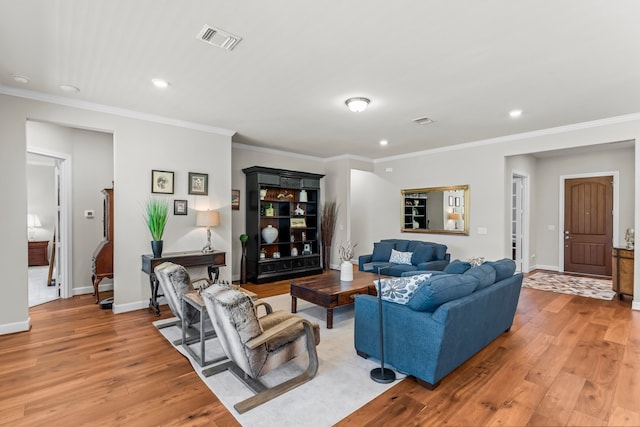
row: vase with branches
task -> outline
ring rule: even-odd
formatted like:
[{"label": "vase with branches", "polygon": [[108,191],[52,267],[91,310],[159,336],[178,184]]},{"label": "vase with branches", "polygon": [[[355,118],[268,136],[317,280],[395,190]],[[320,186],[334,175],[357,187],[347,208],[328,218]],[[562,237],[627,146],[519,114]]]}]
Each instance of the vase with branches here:
[{"label": "vase with branches", "polygon": [[323,259],[323,266],[324,270],[330,270],[331,246],[334,234],[338,209],[336,201],[329,201],[324,204],[322,208],[322,213],[320,221],[321,231],[321,240]]},{"label": "vase with branches", "polygon": [[351,244],[349,240],[347,243],[339,245],[339,254],[341,262],[340,267],[340,281],[349,281],[353,280],[353,266],[351,260],[353,257],[354,249],[358,244]]}]

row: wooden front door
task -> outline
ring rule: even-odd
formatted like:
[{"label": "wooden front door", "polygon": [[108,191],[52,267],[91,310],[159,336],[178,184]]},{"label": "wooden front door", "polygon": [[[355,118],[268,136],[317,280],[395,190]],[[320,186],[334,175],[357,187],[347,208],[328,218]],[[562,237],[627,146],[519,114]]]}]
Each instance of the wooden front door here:
[{"label": "wooden front door", "polygon": [[564,249],[564,272],[571,272],[607,276],[611,276],[611,259],[613,228],[613,176],[608,176],[565,180]]}]

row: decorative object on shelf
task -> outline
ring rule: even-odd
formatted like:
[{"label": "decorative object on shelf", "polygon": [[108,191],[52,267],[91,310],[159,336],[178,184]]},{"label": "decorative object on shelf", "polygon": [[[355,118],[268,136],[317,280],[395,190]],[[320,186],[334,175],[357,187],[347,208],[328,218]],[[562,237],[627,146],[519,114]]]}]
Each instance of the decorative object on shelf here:
[{"label": "decorative object on shelf", "polygon": [[635,243],[635,232],[633,228],[627,228],[625,234],[626,248],[629,249],[634,249]]},{"label": "decorative object on shelf", "polygon": [[247,248],[248,234],[241,234],[239,238],[241,242],[242,251],[241,262],[241,273],[240,284],[247,284],[246,272],[247,264],[246,258],[247,252]]},{"label": "decorative object on shelf", "polygon": [[331,246],[335,229],[335,225],[338,209],[337,205],[335,201],[329,201],[324,204],[322,209],[321,226],[321,239],[323,259],[322,261],[324,270],[329,270],[330,268]]},{"label": "decorative object on shelf", "polygon": [[273,258],[275,259],[279,259],[281,256],[279,251],[277,251],[273,253]]},{"label": "decorative object on shelf", "polygon": [[42,225],[40,220],[37,214],[28,214],[27,216],[28,234],[28,239],[29,241],[33,241],[34,239],[36,228],[40,228]]},{"label": "decorative object on shelf", "polygon": [[311,245],[309,243],[305,243],[303,247],[303,251],[302,254],[305,255],[311,255],[312,253],[311,249]]},{"label": "decorative object on shelf", "polygon": [[262,259],[262,260],[266,258],[266,251],[263,247],[260,252],[260,256],[259,254],[260,259]]},{"label": "decorative object on shelf", "polygon": [[174,172],[157,170],[152,170],[151,187],[151,193],[174,194]]},{"label": "decorative object on shelf", "polygon": [[350,261],[353,257],[353,251],[357,244],[358,243],[351,245],[350,240],[344,245],[340,244],[339,250],[339,254],[341,262],[340,269],[340,281],[353,281],[353,266]]},{"label": "decorative object on shelf", "polygon": [[189,172],[188,177],[188,193],[194,195],[208,195],[208,174],[202,173],[197,173]]},{"label": "decorative object on shelf", "polygon": [[306,232],[303,232],[302,231],[301,236],[302,241],[306,241]]},{"label": "decorative object on shelf", "polygon": [[291,250],[291,256],[298,256],[298,249],[295,247],[294,246]]},{"label": "decorative object on shelf", "polygon": [[218,226],[220,221],[220,215],[218,211],[206,210],[208,211],[198,211],[196,219],[196,225],[202,227],[207,227],[207,244],[203,247],[202,252],[205,253],[212,253],[214,249],[211,243],[211,232],[210,228]]},{"label": "decorative object on shelf", "polygon": [[188,207],[187,209],[188,204],[187,200],[174,200],[174,209],[173,211],[174,215],[184,215],[184,216],[188,215]]},{"label": "decorative object on shelf", "polygon": [[264,240],[267,244],[270,244],[274,242],[277,238],[279,233],[277,228],[276,228],[271,225],[268,225],[262,229],[261,234]]},{"label": "decorative object on shelf", "polygon": [[265,205],[264,210],[264,216],[270,216],[268,217],[274,216],[274,211],[273,204],[271,203],[269,203]]},{"label": "decorative object on shelf", "polygon": [[260,200],[264,200],[267,194],[267,189],[262,188],[262,190],[261,188],[259,192],[260,194]]},{"label": "decorative object on shelf", "polygon": [[277,194],[277,199],[287,199],[291,200],[295,197],[294,196],[293,194],[288,192],[288,190],[284,190],[283,192]]},{"label": "decorative object on shelf", "polygon": [[240,190],[232,190],[231,195],[231,206],[232,210],[240,210]]},{"label": "decorative object on shelf", "polygon": [[299,202],[306,202],[308,201],[306,189],[305,191],[304,189],[300,191],[299,196]]},{"label": "decorative object on shelf", "polygon": [[294,234],[291,234],[290,237],[290,241],[293,242],[295,241],[295,237]]},{"label": "decorative object on shelf", "polygon": [[294,215],[300,216],[304,216],[305,212],[300,206],[300,204],[297,204],[296,209],[294,211]]},{"label": "decorative object on shelf", "polygon": [[290,218],[290,227],[293,228],[306,228],[307,226],[305,218]]},{"label": "decorative object on shelf", "polygon": [[147,202],[146,207],[146,213],[145,220],[152,237],[151,247],[155,258],[161,257],[163,246],[162,238],[168,217],[169,207],[169,199],[150,198]]}]

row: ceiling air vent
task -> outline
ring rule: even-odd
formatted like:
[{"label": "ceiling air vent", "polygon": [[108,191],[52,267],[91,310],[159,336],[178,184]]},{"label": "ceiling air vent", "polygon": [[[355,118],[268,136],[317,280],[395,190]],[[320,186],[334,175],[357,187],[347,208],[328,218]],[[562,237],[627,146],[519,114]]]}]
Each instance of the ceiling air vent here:
[{"label": "ceiling air vent", "polygon": [[197,38],[206,43],[228,50],[233,50],[235,47],[242,39],[241,37],[234,35],[216,27],[205,25],[202,30],[198,33]]},{"label": "ceiling air vent", "polygon": [[419,118],[413,119],[412,121],[420,125],[424,125],[433,123],[435,122],[431,119],[427,117],[421,117]]}]

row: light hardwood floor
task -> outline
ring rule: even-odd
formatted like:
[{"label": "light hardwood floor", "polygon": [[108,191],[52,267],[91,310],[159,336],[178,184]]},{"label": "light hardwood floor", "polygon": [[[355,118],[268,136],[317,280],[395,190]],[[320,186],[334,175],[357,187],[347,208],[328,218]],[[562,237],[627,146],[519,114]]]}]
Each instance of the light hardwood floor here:
[{"label": "light hardwood floor", "polygon": [[[640,425],[640,312],[630,311],[631,300],[602,301],[523,288],[513,328],[445,378],[435,391],[429,391],[407,378],[340,422],[340,426],[373,426],[446,425],[485,426],[565,425],[598,426]],[[127,426],[188,425],[225,426],[238,425],[233,417],[197,377],[188,361],[172,348],[150,323],[157,319],[150,311],[142,310],[116,315],[93,304],[91,295],[51,302],[31,309],[32,331],[0,337],[0,425],[20,426],[57,425]],[[271,284],[245,286],[263,297],[288,292],[288,281]],[[169,317],[168,309],[163,305],[161,318]]]}]

